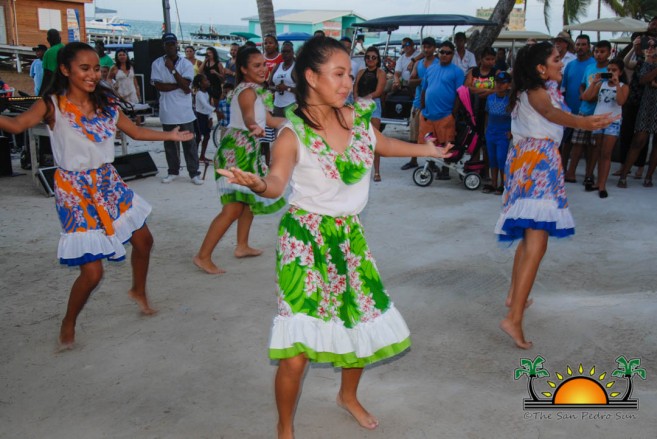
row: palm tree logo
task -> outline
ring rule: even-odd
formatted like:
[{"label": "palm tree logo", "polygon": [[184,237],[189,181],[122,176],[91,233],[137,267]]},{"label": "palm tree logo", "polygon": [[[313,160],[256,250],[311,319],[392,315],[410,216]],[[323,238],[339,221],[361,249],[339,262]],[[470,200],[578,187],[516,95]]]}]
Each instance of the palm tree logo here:
[{"label": "palm tree logo", "polygon": [[538,355],[534,360],[524,359],[524,358],[520,360],[521,367],[516,369],[514,373],[514,379],[517,380],[523,375],[527,375],[528,379],[527,388],[528,386],[528,392],[531,397],[531,401],[539,401],[534,389],[533,384],[535,378],[548,377],[549,373],[547,370],[543,369],[542,364],[546,361],[542,356]]},{"label": "palm tree logo", "polygon": [[623,378],[625,378],[627,382],[627,387],[625,395],[620,399],[623,401],[638,401],[629,399],[633,391],[632,376],[637,375],[644,380],[646,379],[646,373],[645,369],[639,367],[641,363],[640,359],[636,358],[628,361],[622,354],[616,360],[619,367],[612,372],[612,376]]},{"label": "palm tree logo", "polygon": [[546,358],[539,355],[532,360],[525,358],[520,359],[520,368],[515,368],[513,379],[517,380],[524,375],[528,377],[527,387],[530,398],[523,399],[523,406],[524,410],[533,409],[580,409],[638,409],[638,399],[630,399],[633,389],[632,379],[635,374],[646,380],[646,369],[640,368],[641,360],[637,358],[627,360],[625,356],[619,356],[616,360],[619,367],[611,373],[611,377],[625,378],[628,387],[621,397],[621,392],[611,391],[616,384],[614,380],[605,382],[608,373],[597,374],[595,366],[586,372],[582,364],[574,370],[567,365],[565,374],[554,372],[558,382],[547,380],[545,382],[549,388],[539,394],[535,389],[536,379],[549,377],[550,373],[543,367]]}]

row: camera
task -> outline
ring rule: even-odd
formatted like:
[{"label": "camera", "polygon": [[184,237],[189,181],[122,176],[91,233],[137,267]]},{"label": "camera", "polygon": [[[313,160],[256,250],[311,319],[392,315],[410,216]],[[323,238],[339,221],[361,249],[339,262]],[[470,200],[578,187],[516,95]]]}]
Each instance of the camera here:
[{"label": "camera", "polygon": [[608,80],[612,78],[612,73],[601,73],[600,76],[601,79],[604,80]]}]

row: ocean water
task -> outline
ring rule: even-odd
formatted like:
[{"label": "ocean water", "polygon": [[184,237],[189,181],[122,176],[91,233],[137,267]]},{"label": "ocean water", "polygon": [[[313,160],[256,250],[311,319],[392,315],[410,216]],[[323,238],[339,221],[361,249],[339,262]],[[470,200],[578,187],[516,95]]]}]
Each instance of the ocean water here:
[{"label": "ocean water", "polygon": [[[140,35],[146,38],[159,38],[162,34],[162,22],[157,21],[131,20],[125,19],[125,23],[130,25],[130,29],[128,33],[132,35]],[[180,23],[172,21],[171,25],[173,33],[175,33],[179,39],[190,39],[190,32],[198,32],[201,26],[204,32],[208,31],[209,27],[209,23]],[[248,25],[231,25],[213,24],[214,29],[217,33],[226,34],[233,32],[248,32]]]}]

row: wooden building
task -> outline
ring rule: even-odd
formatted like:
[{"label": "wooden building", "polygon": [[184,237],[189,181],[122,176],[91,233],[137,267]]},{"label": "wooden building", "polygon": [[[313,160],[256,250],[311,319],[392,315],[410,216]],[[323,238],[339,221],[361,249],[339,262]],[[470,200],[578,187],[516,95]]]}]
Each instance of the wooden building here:
[{"label": "wooden building", "polygon": [[48,45],[46,39],[46,33],[48,29],[53,28],[60,31],[63,44],[72,41],[84,41],[86,32],[85,25],[85,15],[84,4],[93,2],[90,0],[0,0],[0,45],[35,47],[38,43]]}]

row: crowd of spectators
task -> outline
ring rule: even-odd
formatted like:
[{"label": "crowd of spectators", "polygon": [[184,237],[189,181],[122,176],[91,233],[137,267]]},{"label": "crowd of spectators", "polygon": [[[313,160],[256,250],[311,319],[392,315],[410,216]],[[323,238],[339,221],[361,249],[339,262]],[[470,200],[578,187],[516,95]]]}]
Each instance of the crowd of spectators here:
[{"label": "crowd of spectators", "polygon": [[[363,37],[359,35],[352,50],[352,39],[346,36],[340,40],[352,54],[353,97],[370,97],[378,104],[372,121],[379,127],[386,94],[405,90],[414,97],[409,120],[411,141],[421,143],[429,134],[439,143],[455,141],[459,100],[457,90],[466,86],[471,100],[480,145],[471,159],[482,160],[489,166],[483,178],[491,182],[483,186],[483,192],[500,194],[503,181],[505,147],[512,140],[508,126],[509,111],[507,107],[513,61],[504,48],[486,48],[476,54],[468,50],[466,34],[458,32],[453,39],[440,42],[431,37],[424,38],[418,48],[410,37],[401,41],[401,53],[387,73],[385,58],[375,46],[365,48]],[[623,117],[602,133],[566,129],[560,150],[568,182],[577,182],[578,164],[582,156],[586,162],[583,181],[586,190],[598,190],[602,199],[607,197],[606,182],[612,158],[622,164],[613,173],[619,177],[617,187],[627,188],[627,177],[635,166],[634,178],[643,180],[643,186],[651,187],[657,160],[654,147],[648,160],[648,140],[657,129],[657,54],[655,48],[657,37],[657,19],[653,18],[646,33],[633,35],[631,48],[623,59],[612,58],[612,45],[605,40],[592,44],[587,35],[580,34],[573,40],[568,32],[562,31],[552,40],[563,62],[561,91],[572,114],[587,115],[607,111],[617,112]],[[200,185],[198,144],[202,145],[200,163],[211,161],[205,154],[212,127],[218,124],[223,134],[230,123],[230,94],[236,83],[235,60],[240,46],[234,43],[230,46],[230,59],[222,64],[215,47],[207,47],[204,60],[197,59],[194,46],[186,46],[181,57],[176,36],[168,33],[162,39],[166,55],[153,61],[151,81],[159,93],[159,115],[166,130],[179,125],[197,132],[196,139],[183,143],[183,151],[190,178]],[[274,94],[274,116],[284,117],[286,108],[295,103],[294,44],[287,42],[280,45],[275,35],[265,35],[261,48],[266,66],[265,86]],[[140,103],[142,96],[128,52],[119,50],[113,59],[107,55],[102,40],[95,43],[104,73],[103,77],[127,102]],[[52,75],[58,51],[63,47],[59,33],[53,29],[47,32],[48,49],[44,44],[33,48],[37,57],[29,71],[34,80],[34,92],[37,96]],[[166,143],[168,174],[162,181],[167,184],[177,177],[180,166],[179,146]],[[269,144],[275,139],[275,130],[268,128],[260,140],[265,161],[269,162]],[[439,179],[449,179],[449,168],[433,169]],[[417,159],[413,157],[402,170],[418,167]],[[381,180],[377,157],[374,175],[375,182]]]}]

